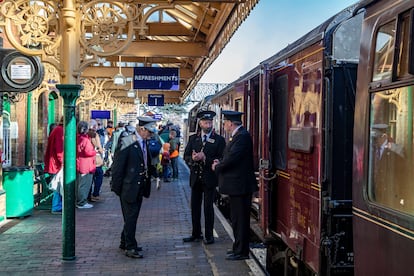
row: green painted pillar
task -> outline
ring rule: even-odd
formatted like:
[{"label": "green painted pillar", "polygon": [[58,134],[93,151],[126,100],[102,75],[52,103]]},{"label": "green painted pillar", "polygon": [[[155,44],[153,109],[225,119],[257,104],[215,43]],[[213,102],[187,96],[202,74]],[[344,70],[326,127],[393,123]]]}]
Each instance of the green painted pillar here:
[{"label": "green painted pillar", "polygon": [[31,113],[32,113],[31,109],[32,105],[31,101],[32,97],[32,92],[29,92],[27,95],[27,109],[26,120],[27,124],[26,127],[27,129],[26,134],[25,153],[25,164],[29,166],[31,154],[31,147],[32,143],[31,138]]},{"label": "green painted pillar", "polygon": [[75,115],[76,101],[79,96],[83,86],[75,84],[59,84],[55,86],[60,92],[60,94],[64,101],[64,183],[63,209],[62,218],[62,260],[73,260],[76,258],[75,253],[75,204],[76,196],[75,192],[76,178],[76,120]]}]

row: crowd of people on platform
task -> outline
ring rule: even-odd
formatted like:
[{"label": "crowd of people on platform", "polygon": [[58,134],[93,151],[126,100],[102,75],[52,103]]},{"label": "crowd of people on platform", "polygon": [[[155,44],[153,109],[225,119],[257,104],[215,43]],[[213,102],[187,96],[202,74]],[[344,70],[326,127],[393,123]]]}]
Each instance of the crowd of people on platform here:
[{"label": "crowd of people on platform", "polygon": [[[133,258],[142,258],[142,247],[138,246],[136,239],[136,226],[143,198],[150,195],[152,177],[156,179],[156,188],[160,190],[161,180],[168,182],[178,179],[178,162],[180,147],[180,129],[169,122],[157,127],[157,121],[151,117],[144,116],[137,118],[138,123],[132,122],[125,123],[119,122],[115,128],[112,121],[107,121],[106,128],[101,120],[80,121],[77,125],[76,152],[76,208],[87,209],[94,207],[91,203],[101,201],[100,192],[104,176],[110,177],[111,190],[120,198],[121,207],[124,223],[120,238],[120,248],[124,251],[126,256]],[[241,121],[242,112],[222,111],[225,131],[232,137],[228,142],[212,128],[212,122],[215,112],[206,110],[198,110],[198,131],[190,137],[184,151],[183,157],[190,170],[192,230],[191,236],[184,238],[182,242],[194,242],[203,241],[205,245],[216,243],[213,235],[214,221],[214,210],[213,206],[217,186],[220,193],[228,195],[230,202],[230,214],[235,240],[232,247],[227,253],[226,260],[243,260],[249,258],[250,206],[253,192],[257,191],[257,184],[254,176],[252,142],[250,135],[243,127]],[[45,157],[45,171],[50,173],[52,182],[63,168],[63,120],[50,132]],[[62,213],[62,191],[56,188],[53,196],[52,213],[57,214]],[[201,228],[201,213],[204,209],[205,229]]]},{"label": "crowd of people on platform", "polygon": [[[92,203],[100,201],[100,192],[104,176],[110,178],[114,155],[116,151],[120,140],[129,131],[136,131],[135,122],[131,121],[127,123],[119,122],[115,128],[112,120],[108,120],[104,127],[104,121],[99,119],[92,119],[88,122],[84,121],[79,121],[77,125],[76,152],[77,185],[76,188],[76,207],[82,209],[88,209],[93,207]],[[176,160],[178,156],[180,144],[179,136],[180,134],[180,129],[178,125],[173,125],[170,121],[163,125],[155,126],[152,134],[148,141],[149,148],[151,156],[151,163],[154,169],[151,173],[156,180],[156,186],[158,190],[161,186],[161,177],[164,182],[169,182],[174,179],[178,179],[178,169]],[[63,147],[64,143],[63,124],[63,116],[58,124],[51,124],[49,131],[47,147],[44,160],[45,164],[44,171],[49,174],[49,179],[53,180],[58,173],[63,167]],[[52,209],[52,214],[61,214],[62,210],[62,196],[60,191],[56,190],[53,192]],[[162,149],[163,144],[169,145],[168,156],[168,164],[161,164],[161,160],[165,153]]]}]

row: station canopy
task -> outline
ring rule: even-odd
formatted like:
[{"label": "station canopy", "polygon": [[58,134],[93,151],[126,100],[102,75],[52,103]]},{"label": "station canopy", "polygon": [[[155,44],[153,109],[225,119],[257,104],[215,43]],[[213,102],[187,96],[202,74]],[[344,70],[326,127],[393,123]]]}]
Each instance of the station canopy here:
[{"label": "station canopy", "polygon": [[138,95],[142,102],[146,102],[149,94],[164,94],[164,103],[180,103],[186,98],[208,68],[221,52],[239,26],[247,16],[257,1],[245,0],[226,0],[222,1],[216,0],[193,1],[183,0],[138,0],[128,2],[136,2],[138,6],[143,8],[142,15],[144,22],[134,30],[134,40],[118,55],[105,57],[101,63],[91,65],[83,71],[82,76],[86,77],[101,76],[110,78],[120,73],[126,77],[127,81],[124,89],[119,89],[119,85],[108,83],[109,89],[119,90],[111,95],[122,98],[122,101],[132,101],[133,97],[127,98],[125,92],[132,88],[133,67],[147,67],[178,68],[179,76],[178,88],[174,90],[160,90],[138,89]]},{"label": "station canopy", "polygon": [[[139,98],[143,104],[148,100],[148,94],[164,94],[164,103],[182,103],[191,92],[208,68],[221,52],[240,25],[246,18],[259,0],[108,0],[25,1],[21,0],[3,0],[0,6],[0,30],[17,50],[42,57],[42,61],[53,65],[61,75],[65,67],[62,56],[67,55],[71,60],[80,59],[80,66],[67,74],[77,75],[85,88],[81,95],[84,101],[94,98],[92,93],[85,90],[101,90],[119,103],[131,104]],[[175,68],[178,75],[178,81],[172,89],[144,88],[134,89],[134,71],[135,67],[160,68]],[[69,3],[79,21],[77,29],[80,48],[76,51],[70,47],[59,50],[65,37],[61,22],[72,16],[66,7]],[[101,108],[97,102],[96,109]],[[136,98],[132,95],[135,90]],[[47,72],[53,71],[46,68]]]}]

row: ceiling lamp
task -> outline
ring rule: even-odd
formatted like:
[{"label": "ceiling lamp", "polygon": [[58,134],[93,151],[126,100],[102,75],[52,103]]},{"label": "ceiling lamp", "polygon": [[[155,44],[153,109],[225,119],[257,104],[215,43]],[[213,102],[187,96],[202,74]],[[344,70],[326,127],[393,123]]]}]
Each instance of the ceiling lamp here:
[{"label": "ceiling lamp", "polygon": [[136,96],[135,90],[133,88],[133,82],[131,78],[131,86],[127,93],[127,97],[131,98],[135,98]]},{"label": "ceiling lamp", "polygon": [[118,74],[117,74],[113,77],[113,81],[114,85],[123,86],[127,85],[126,84],[126,78],[122,75],[121,68],[121,56],[119,56],[119,60],[118,64],[119,66],[119,70]]}]

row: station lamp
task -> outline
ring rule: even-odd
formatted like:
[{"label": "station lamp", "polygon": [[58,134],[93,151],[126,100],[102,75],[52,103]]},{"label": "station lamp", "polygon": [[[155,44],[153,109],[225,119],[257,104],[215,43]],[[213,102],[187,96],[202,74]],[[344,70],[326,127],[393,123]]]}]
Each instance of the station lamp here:
[{"label": "station lamp", "polygon": [[127,85],[126,84],[126,79],[124,75],[122,74],[121,69],[121,56],[119,56],[119,63],[118,61],[119,68],[119,72],[113,77],[113,81],[114,85],[123,86]]}]

